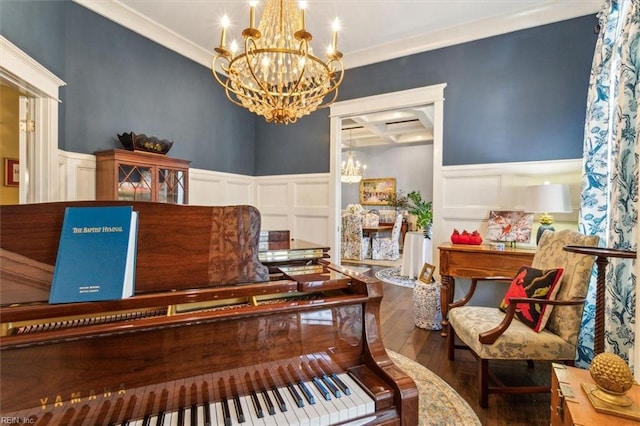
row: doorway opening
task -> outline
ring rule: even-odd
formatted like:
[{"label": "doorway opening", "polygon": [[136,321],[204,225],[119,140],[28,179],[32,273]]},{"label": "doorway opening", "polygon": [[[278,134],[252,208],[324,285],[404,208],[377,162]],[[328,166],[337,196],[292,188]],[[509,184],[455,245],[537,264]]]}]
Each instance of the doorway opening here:
[{"label": "doorway opening", "polygon": [[[442,158],[443,109],[445,83],[436,85],[334,103],[331,107],[330,154],[330,203],[329,232],[328,239],[331,243],[331,256],[335,264],[340,264],[341,231],[340,224],[342,198],[341,173],[343,128],[355,117],[395,110],[420,109],[432,111],[433,133],[433,154],[432,158],[433,178],[434,183],[440,181]],[[441,195],[439,186],[435,184],[432,188],[434,217],[439,213]],[[434,226],[433,231],[433,240],[438,241],[439,235],[439,228]]]},{"label": "doorway opening", "polygon": [[65,85],[64,82],[4,37],[0,35],[0,49],[3,53],[0,57],[0,84],[13,86],[23,95],[21,110],[30,116],[25,124],[25,130],[33,130],[20,145],[18,162],[20,172],[19,200],[21,204],[38,202],[57,201],[59,194],[58,169],[58,120],[59,88]]}]

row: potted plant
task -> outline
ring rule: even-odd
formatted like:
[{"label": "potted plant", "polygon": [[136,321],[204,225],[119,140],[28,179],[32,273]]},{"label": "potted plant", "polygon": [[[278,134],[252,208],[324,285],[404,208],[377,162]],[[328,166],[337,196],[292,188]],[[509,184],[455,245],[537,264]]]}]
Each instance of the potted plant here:
[{"label": "potted plant", "polygon": [[389,198],[388,205],[396,209],[396,211],[406,210],[409,206],[409,201],[408,197],[403,190],[398,190],[397,193],[392,194]]},{"label": "potted plant", "polygon": [[416,224],[418,227],[423,229],[426,238],[430,238],[431,234],[431,228],[433,217],[432,202],[423,200],[419,191],[411,191],[407,196],[409,203],[409,208],[408,213],[417,217]]}]

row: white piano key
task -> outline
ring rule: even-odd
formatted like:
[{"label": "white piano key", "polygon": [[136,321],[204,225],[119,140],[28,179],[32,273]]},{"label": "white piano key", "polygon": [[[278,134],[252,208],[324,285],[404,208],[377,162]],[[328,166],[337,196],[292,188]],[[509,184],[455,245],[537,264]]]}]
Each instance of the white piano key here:
[{"label": "white piano key", "polygon": [[287,419],[288,424],[293,424],[301,426],[310,426],[309,420],[304,413],[304,415],[297,411],[298,407],[290,396],[290,395],[287,389],[280,389],[280,394],[284,400],[288,411],[283,412],[283,413]]},{"label": "white piano key", "polygon": [[313,408],[318,415],[319,421],[320,426],[331,424],[331,412],[336,411],[333,404],[325,404],[330,401],[325,400],[324,398],[312,382],[303,382],[306,386],[308,390],[315,400],[315,404],[313,404]]},{"label": "white piano key", "polygon": [[191,408],[189,407],[185,407],[184,410],[183,422],[184,422],[182,426],[198,426],[196,425],[192,425],[191,422]]},{"label": "white piano key", "polygon": [[[333,398],[329,400],[325,400],[324,398],[320,398],[316,403],[318,411],[322,407],[328,414],[328,424],[336,424],[345,421],[349,419],[349,410],[341,400],[337,398]],[[325,424],[322,419],[322,424]],[[355,409],[354,413],[358,411]]]},{"label": "white piano key", "polygon": [[178,416],[177,412],[172,412],[171,415],[171,421],[170,426],[179,426],[178,421]]},{"label": "white piano key", "polygon": [[351,394],[359,398],[362,403],[358,407],[358,416],[365,415],[375,413],[375,401],[346,373],[342,373],[337,375],[351,390]]},{"label": "white piano key", "polygon": [[288,420],[286,416],[280,411],[278,407],[275,407],[275,414],[269,414],[265,409],[265,416],[263,419],[266,426],[279,426],[288,424]]}]

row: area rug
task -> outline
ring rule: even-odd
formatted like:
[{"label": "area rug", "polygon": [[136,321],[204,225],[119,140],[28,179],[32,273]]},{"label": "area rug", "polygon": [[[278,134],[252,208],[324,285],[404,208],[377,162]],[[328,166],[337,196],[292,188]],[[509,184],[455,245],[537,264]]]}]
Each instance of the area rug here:
[{"label": "area rug", "polygon": [[434,425],[442,426],[447,425],[455,426],[482,425],[477,416],[468,404],[454,389],[438,376],[423,366],[412,360],[395,352],[387,350],[389,356],[397,366],[413,379],[418,388],[419,396],[419,426]]},{"label": "area rug", "polygon": [[392,284],[400,286],[414,288],[415,278],[409,278],[405,276],[401,276],[400,273],[401,268],[399,266],[395,267],[382,269],[376,272],[375,275],[379,280]]}]

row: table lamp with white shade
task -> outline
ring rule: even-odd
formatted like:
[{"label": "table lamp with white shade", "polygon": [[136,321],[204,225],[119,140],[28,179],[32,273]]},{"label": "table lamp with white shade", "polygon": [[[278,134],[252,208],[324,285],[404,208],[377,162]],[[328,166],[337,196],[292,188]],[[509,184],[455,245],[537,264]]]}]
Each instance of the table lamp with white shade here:
[{"label": "table lamp with white shade", "polygon": [[567,184],[554,184],[547,183],[540,185],[535,185],[527,187],[526,194],[526,211],[536,213],[543,213],[540,217],[540,226],[537,233],[536,245],[545,230],[554,231],[553,223],[553,219],[550,213],[568,213],[572,212],[571,200],[569,189]]}]

